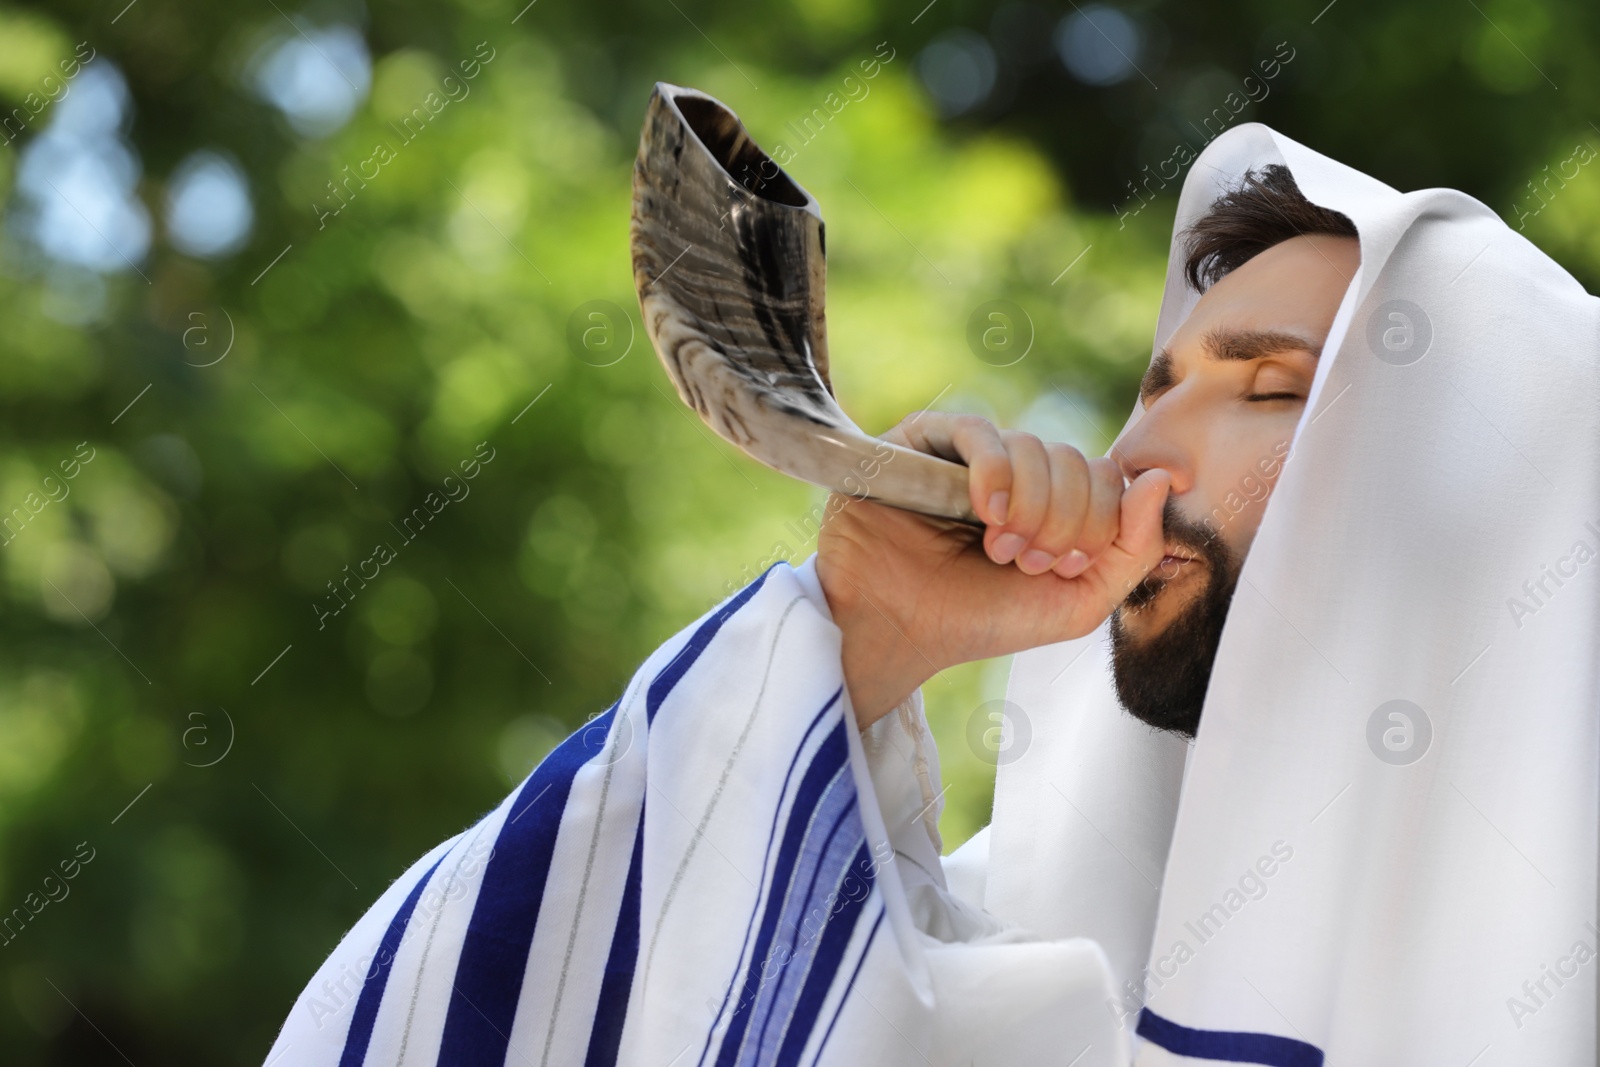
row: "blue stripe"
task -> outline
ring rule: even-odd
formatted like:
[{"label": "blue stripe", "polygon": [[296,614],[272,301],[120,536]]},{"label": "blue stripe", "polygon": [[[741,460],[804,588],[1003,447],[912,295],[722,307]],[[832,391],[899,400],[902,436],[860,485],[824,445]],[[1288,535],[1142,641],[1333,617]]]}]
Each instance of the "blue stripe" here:
[{"label": "blue stripe", "polygon": [[423,875],[405,898],[382,936],[371,968],[366,975],[355,1007],[338,1067],[361,1067],[367,1052],[393,960],[401,945],[406,927],[425,887],[449,851],[448,849]]},{"label": "blue stripe", "polygon": [[619,912],[603,977],[584,1067],[614,1067],[617,1061],[637,960],[640,940],[642,860],[644,829],[644,804],[642,800],[634,845]]},{"label": "blue stripe", "polygon": [[539,764],[516,797],[487,866],[459,958],[437,1064],[441,1067],[472,1067],[504,1063],[528,957],[559,828],[576,771],[602,750],[617,709],[615,704],[606,713],[568,737]]},{"label": "blue stripe", "polygon": [[[795,769],[801,756],[815,729],[825,715],[839,700],[843,690],[842,685],[833,694],[814,717],[796,748],[777,796],[768,837],[769,842],[776,840],[778,819]],[[707,1035],[698,1064],[703,1066],[716,1026],[726,1009],[735,984],[731,981],[713,1022],[713,1026]],[[753,904],[741,948],[740,960],[744,959],[743,952],[749,946],[751,933],[755,927],[756,916],[760,911],[760,898],[759,893]],[[763,866],[757,885],[765,885],[768,867],[772,858],[772,851],[769,847],[763,858]]]},{"label": "blue stripe", "polygon": [[[616,703],[604,715],[574,732],[541,762],[520,791],[496,843],[494,855],[486,869],[461,950],[437,1061],[438,1067],[481,1067],[504,1064],[558,833],[576,772],[602,750],[618,709]],[[652,682],[647,695],[647,722],[728,619],[764,584],[770,568],[706,620]],[[631,973],[633,963],[618,958],[617,968]],[[524,818],[536,803],[539,811]],[[627,919],[619,913],[619,926]]]},{"label": "blue stripe", "polygon": [[775,563],[720,608],[701,626],[651,683],[647,696],[647,723],[651,723],[662,702],[713,639],[726,621],[756,594],[774,568],[788,565],[781,561]]},{"label": "blue stripe", "polygon": [[848,751],[842,718],[820,746],[802,778],[792,806],[772,878],[772,889],[753,950],[746,967],[739,1000],[716,1060],[717,1067],[732,1067],[751,1020],[751,1007],[756,1001],[763,985],[760,972],[769,953],[783,907],[785,893],[780,893],[777,887],[790,885],[812,815],[822,799],[825,791],[847,761]]},{"label": "blue stripe", "polygon": [[[614,1067],[617,1061],[637,963],[640,940],[643,845],[645,822],[645,800],[641,798],[635,841],[605,968],[584,1067]],[[762,587],[776,562],[708,619],[653,680],[646,696],[646,724],[652,723],[657,710],[681,678],[709,644],[725,622]]]},{"label": "blue stripe", "polygon": [[1272,1067],[1323,1067],[1324,1053],[1315,1046],[1303,1041],[1270,1034],[1192,1029],[1163,1018],[1146,1007],[1141,1012],[1136,1034],[1173,1053],[1199,1059],[1268,1065]]},{"label": "blue stripe", "polygon": [[827,1030],[819,1044],[816,1056],[813,1060],[813,1067],[820,1063],[822,1054],[833,1031],[868,955],[872,944],[886,914],[886,906],[879,909],[878,916],[866,939],[854,970],[841,995]]},{"label": "blue stripe", "polygon": [[[840,893],[845,906],[829,919],[803,989],[794,1007],[783,1043],[774,1062],[775,1067],[793,1067],[797,1064],[816,1023],[829,990],[832,986],[860,916],[875,886],[870,853],[857,815],[856,822],[861,843],[850,868],[860,870],[861,875],[847,874],[848,891]],[[850,895],[858,889],[862,890],[859,898]]]},{"label": "blue stripe", "polygon": [[[850,854],[865,840],[856,806],[857,798],[850,775],[842,774],[833,784],[818,812],[817,822],[825,821],[837,809],[819,848],[807,848],[804,866],[811,869],[804,892],[790,899],[778,926],[793,930],[777,980],[770,984],[770,993],[763,995],[763,1009],[757,1012],[762,1021],[753,1046],[760,1061],[769,1047],[767,1032],[775,1017],[782,1017],[774,1042],[778,1042],[794,1011],[794,1003],[802,991],[798,988],[785,996],[792,975],[796,986],[805,979],[832,915],[820,918],[813,929],[802,931],[801,927],[820,916],[828,893],[840,888],[853,861]],[[825,877],[823,893],[818,893],[817,885]]]}]

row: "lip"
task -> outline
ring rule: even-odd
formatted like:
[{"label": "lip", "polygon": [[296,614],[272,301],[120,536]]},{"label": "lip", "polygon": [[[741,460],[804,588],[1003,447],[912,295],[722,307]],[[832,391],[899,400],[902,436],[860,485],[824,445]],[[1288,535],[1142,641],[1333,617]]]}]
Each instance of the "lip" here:
[{"label": "lip", "polygon": [[1197,562],[1197,558],[1169,553],[1164,555],[1158,564],[1158,567],[1165,568],[1174,566],[1181,568],[1187,565]]}]

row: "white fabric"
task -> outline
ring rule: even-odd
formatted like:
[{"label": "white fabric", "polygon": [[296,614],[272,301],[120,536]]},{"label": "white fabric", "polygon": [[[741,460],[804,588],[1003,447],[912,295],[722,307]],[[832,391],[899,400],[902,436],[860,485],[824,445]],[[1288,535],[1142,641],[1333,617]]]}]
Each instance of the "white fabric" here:
[{"label": "white fabric", "polygon": [[[1291,453],[1246,561],[1223,635],[1185,783],[1183,744],[1143,730],[1118,709],[1106,665],[1105,632],[1016,656],[1008,696],[1031,719],[1032,748],[999,772],[989,854],[987,909],[1045,936],[1090,935],[1106,948],[1128,1014],[1146,998],[1151,1011],[1186,1028],[1278,1035],[1315,1045],[1331,1064],[1595,1064],[1597,816],[1600,812],[1600,656],[1600,434],[1600,302],[1484,205],[1454,190],[1400,193],[1255,123],[1224,133],[1196,161],[1181,193],[1175,235],[1247,168],[1284,162],[1309,200],[1351,216],[1361,234],[1362,267],[1343,300]],[[1397,698],[1420,706],[1432,725],[1431,745],[1408,766],[1383,762],[1368,743],[1369,718]],[[1379,347],[1405,348],[1405,323],[1383,307],[1401,299],[1421,309],[1433,333],[1426,355],[1407,366],[1377,358],[1368,327],[1379,316]],[[1194,307],[1175,244],[1153,353]],[[1140,1067],[1194,1061],[1141,1041]]]},{"label": "white fabric", "polygon": [[[940,861],[938,763],[917,696],[860,736],[842,686],[838,640],[812,566],[778,566],[655,652],[608,715],[564,743],[494,813],[418,862],[353,928],[297,1001],[267,1063],[312,1065],[833,1064],[1121,1067],[1226,1061],[1292,1065],[1585,1065],[1595,1062],[1596,837],[1600,811],[1600,633],[1600,384],[1596,362],[1600,303],[1480,203],[1444,189],[1403,195],[1254,123],[1225,132],[1197,158],[1180,198],[1176,234],[1247,167],[1285,162],[1310,200],[1348,214],[1361,231],[1362,267],[1342,302],[1296,441],[1241,574],[1194,746],[1145,728],[1116,706],[1104,632],[1016,656],[1007,696],[1029,718],[1029,749],[999,770],[992,826]],[[1426,356],[1403,367],[1374,354],[1368,324],[1397,299],[1420,308],[1432,331]],[[1432,725],[1421,759],[1387,763],[1368,739],[1372,715],[1392,700],[1414,701]],[[1194,306],[1173,256],[1155,340],[1162,344]],[[757,957],[759,919],[806,924],[790,955]],[[796,872],[776,873],[789,829],[805,835]],[[805,799],[798,781],[826,770],[829,790]],[[731,1034],[739,1012],[768,1028]],[[817,947],[835,934],[837,959]]]},{"label": "white fabric", "polygon": [[[473,828],[435,849],[398,880],[344,938],[294,1005],[266,1063],[312,1067],[551,1065],[781,1064],[994,1067],[1047,1062],[1071,1046],[1074,1067],[1123,1067],[1130,1040],[1106,1011],[1110,972],[1100,947],[1084,937],[1039,941],[947,893],[936,843],[937,761],[915,700],[862,741],[843,687],[837,631],[809,563],[796,571],[783,563],[660,648],[640,669],[615,707],[558,747],[511,796]],[[874,798],[874,776],[882,782],[892,835]]]}]

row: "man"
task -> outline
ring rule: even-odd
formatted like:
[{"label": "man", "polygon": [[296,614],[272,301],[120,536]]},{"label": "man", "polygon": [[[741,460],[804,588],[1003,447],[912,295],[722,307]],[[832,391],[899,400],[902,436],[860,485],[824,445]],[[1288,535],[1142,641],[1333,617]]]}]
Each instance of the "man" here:
[{"label": "man", "polygon": [[[835,620],[844,632],[843,661],[858,723],[869,726],[939,669],[1086,635],[1111,616],[1117,686],[1127,711],[1151,724],[1192,738],[1237,574],[1310,392],[1320,350],[1360,257],[1355,228],[1348,218],[1306,202],[1285,167],[1274,165],[1245,179],[1189,231],[1185,273],[1195,291],[1210,290],[1149,367],[1140,391],[1146,415],[1105,458],[1087,460],[1075,448],[996,428],[975,416],[917,412],[888,435],[887,439],[968,464],[973,508],[989,522],[980,546],[964,530],[861,501],[839,509],[820,534],[817,569]],[[1224,498],[1258,484],[1247,506],[1229,509]],[[1166,545],[1156,557],[1158,520]],[[1049,572],[1062,581],[1028,581]]]},{"label": "man", "polygon": [[[967,462],[982,540],[892,509],[852,502],[824,527],[817,557],[796,569],[780,564],[653,654],[612,709],[558,747],[497,811],[418,861],[349,933],[298,1001],[271,1056],[308,1064],[1178,1064],[1592,1063],[1594,1056],[1600,591],[1600,520],[1599,302],[1476,201],[1444,189],[1403,195],[1257,125],[1240,125],[1207,146],[1185,182],[1151,366],[1131,420],[1103,460],[964,417],[925,413],[892,431],[901,442]],[[993,823],[949,858],[940,858],[938,760],[922,720],[917,685],[944,665],[1016,651],[1006,708],[1016,754],[999,769]]]}]

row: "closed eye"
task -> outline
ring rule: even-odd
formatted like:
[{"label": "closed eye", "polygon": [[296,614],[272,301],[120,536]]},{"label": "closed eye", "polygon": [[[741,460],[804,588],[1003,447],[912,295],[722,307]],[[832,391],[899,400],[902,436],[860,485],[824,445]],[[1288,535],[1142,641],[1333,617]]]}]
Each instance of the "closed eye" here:
[{"label": "closed eye", "polygon": [[1271,393],[1262,393],[1248,394],[1243,398],[1247,401],[1254,402],[1282,400],[1296,400],[1303,401],[1307,398],[1299,393],[1291,392],[1275,392]]}]

